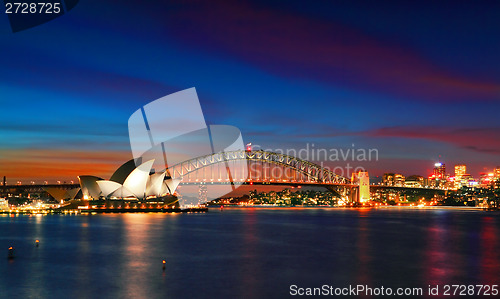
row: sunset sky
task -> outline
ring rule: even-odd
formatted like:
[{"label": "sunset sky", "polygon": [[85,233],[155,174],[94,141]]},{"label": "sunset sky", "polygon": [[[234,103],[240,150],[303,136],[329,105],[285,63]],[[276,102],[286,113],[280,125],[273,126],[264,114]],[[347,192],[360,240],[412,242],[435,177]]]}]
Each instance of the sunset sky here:
[{"label": "sunset sky", "polygon": [[13,34],[6,15],[0,14],[0,176],[6,175],[10,184],[16,181],[75,180],[79,174],[91,174],[108,178],[116,168],[131,157],[127,126],[129,116],[142,106],[165,95],[191,87],[196,87],[207,123],[234,125],[242,131],[244,141],[259,145],[263,149],[300,149],[312,144],[315,148],[338,149],[355,148],[378,149],[379,161],[349,162],[354,166],[364,166],[373,176],[388,172],[428,175],[440,157],[451,173],[454,164],[465,163],[473,177],[500,165],[500,2],[422,1],[241,1],[229,5],[224,1],[156,1],[83,0],[67,14],[45,24]]}]

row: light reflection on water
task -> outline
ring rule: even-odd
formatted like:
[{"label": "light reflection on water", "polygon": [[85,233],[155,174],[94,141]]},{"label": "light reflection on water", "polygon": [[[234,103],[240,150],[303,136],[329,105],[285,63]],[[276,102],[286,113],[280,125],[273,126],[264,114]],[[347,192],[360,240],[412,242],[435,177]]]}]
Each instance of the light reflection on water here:
[{"label": "light reflection on water", "polygon": [[[306,287],[320,287],[323,283],[344,288],[350,284],[364,284],[375,287],[426,287],[430,284],[499,284],[500,271],[499,214],[494,212],[438,210],[301,209],[231,209],[221,211],[215,209],[205,214],[119,214],[84,216],[65,215],[0,217],[0,249],[5,248],[5,260],[0,259],[0,297],[22,298],[181,298],[204,297],[208,298],[235,297],[257,298],[268,297],[287,297],[291,283]],[[16,259],[7,261],[7,248],[12,245],[16,247]],[[166,269],[162,271],[162,260],[167,260]],[[36,239],[40,239],[40,248],[33,245]]]}]

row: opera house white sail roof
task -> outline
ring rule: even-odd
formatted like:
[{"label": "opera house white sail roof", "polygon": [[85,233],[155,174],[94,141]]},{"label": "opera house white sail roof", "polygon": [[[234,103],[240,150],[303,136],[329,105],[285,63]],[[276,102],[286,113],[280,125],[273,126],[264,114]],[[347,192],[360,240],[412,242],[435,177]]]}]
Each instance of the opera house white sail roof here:
[{"label": "opera house white sail roof", "polygon": [[78,176],[84,200],[85,199],[99,199],[100,197],[109,198],[132,198],[141,200],[147,197],[152,196],[160,197],[167,194],[174,194],[181,180],[180,178],[170,179],[172,178],[165,179],[166,171],[151,174],[151,170],[154,163],[154,159],[144,162],[132,159],[118,168],[108,181],[94,176]]}]

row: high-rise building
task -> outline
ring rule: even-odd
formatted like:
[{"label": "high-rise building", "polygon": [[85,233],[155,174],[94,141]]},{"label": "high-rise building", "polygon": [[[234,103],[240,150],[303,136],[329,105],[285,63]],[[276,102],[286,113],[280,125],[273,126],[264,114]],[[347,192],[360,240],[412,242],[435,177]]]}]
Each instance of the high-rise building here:
[{"label": "high-rise building", "polygon": [[446,171],[445,164],[440,162],[434,164],[433,175],[435,179],[445,179],[446,177]]},{"label": "high-rise building", "polygon": [[500,166],[497,166],[494,170],[494,175],[496,179],[500,179]]},{"label": "high-rise building", "polygon": [[455,178],[457,179],[461,179],[465,174],[466,176],[466,165],[464,164],[458,164],[460,165],[455,165]]},{"label": "high-rise building", "polygon": [[466,165],[464,164],[459,164],[454,166],[455,171],[453,184],[455,189],[460,189],[462,186],[467,185],[469,177],[469,176],[466,172]]},{"label": "high-rise building", "polygon": [[480,174],[479,183],[480,187],[485,188],[491,187],[495,180],[494,177],[494,173],[482,173]]}]

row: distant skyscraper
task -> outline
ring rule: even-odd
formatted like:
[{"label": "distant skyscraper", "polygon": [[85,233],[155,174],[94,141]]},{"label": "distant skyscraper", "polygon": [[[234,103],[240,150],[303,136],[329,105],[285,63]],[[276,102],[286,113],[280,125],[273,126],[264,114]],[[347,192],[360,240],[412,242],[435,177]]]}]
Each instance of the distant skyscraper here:
[{"label": "distant skyscraper", "polygon": [[494,174],[495,178],[499,179],[500,177],[500,166],[497,166],[494,170]]},{"label": "distant skyscraper", "polygon": [[461,188],[462,186],[467,184],[467,180],[466,165],[464,164],[457,164],[459,165],[455,165],[454,170],[455,168],[455,172],[454,177],[455,175],[454,182],[454,188],[457,189]]},{"label": "distant skyscraper", "polygon": [[436,163],[435,162],[435,166],[433,171],[433,175],[435,179],[445,179],[446,175],[446,171],[445,164],[440,162]]},{"label": "distant skyscraper", "polygon": [[466,165],[464,164],[458,164],[460,165],[455,165],[455,177],[458,178],[458,179],[463,177],[466,173]]}]

